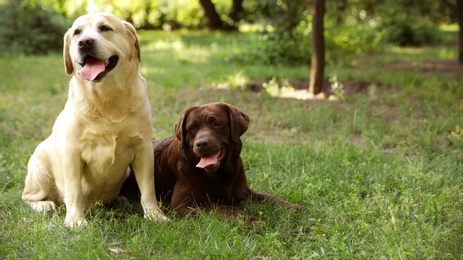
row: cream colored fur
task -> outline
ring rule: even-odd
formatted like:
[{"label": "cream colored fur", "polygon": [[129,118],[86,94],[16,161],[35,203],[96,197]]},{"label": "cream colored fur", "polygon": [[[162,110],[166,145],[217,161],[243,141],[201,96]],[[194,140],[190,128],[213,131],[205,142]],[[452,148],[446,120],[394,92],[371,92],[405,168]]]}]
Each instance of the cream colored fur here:
[{"label": "cream colored fur", "polygon": [[[140,57],[139,43],[134,26],[107,13],[95,13],[79,17],[64,36],[64,61],[66,73],[72,76],[69,86],[68,99],[63,110],[56,119],[51,135],[38,146],[30,159],[22,199],[38,212],[54,210],[57,205],[64,203],[66,207],[66,215],[65,224],[70,227],[76,227],[86,223],[84,209],[96,203],[107,203],[117,198],[121,185],[128,175],[128,166],[134,171],[141,194],[141,201],[146,217],[159,221],[167,220],[157,205],[154,189],[152,131],[151,111],[145,79],[138,72]],[[99,81],[86,81],[77,73],[86,56],[79,51],[78,43],[84,37],[93,39],[96,49],[95,56],[103,61],[116,54],[119,58],[117,65],[106,77]]]}]

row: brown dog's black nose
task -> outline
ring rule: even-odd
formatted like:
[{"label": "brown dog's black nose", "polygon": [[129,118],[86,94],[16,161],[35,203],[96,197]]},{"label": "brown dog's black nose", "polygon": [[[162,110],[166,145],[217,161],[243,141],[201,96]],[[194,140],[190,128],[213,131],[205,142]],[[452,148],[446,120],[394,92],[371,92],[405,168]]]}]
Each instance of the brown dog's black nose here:
[{"label": "brown dog's black nose", "polygon": [[200,138],[195,140],[194,145],[197,146],[195,147],[200,149],[203,148],[207,148],[209,145],[209,138]]},{"label": "brown dog's black nose", "polygon": [[80,49],[85,49],[89,48],[93,45],[94,41],[92,38],[84,38],[78,41],[78,45]]}]

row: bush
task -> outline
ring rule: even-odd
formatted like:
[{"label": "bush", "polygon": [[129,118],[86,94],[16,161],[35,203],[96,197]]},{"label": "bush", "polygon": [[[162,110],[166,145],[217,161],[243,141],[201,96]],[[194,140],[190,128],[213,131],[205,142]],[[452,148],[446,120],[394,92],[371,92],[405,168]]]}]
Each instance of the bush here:
[{"label": "bush", "polygon": [[[290,33],[287,32],[269,31],[262,32],[259,38],[241,52],[233,54],[232,59],[252,63],[277,64],[309,64],[310,62],[312,44],[311,25],[311,16],[309,15]],[[325,39],[326,61],[329,63],[337,63],[342,62],[354,55],[377,52],[383,49],[383,33],[370,21],[356,21],[355,24],[341,24],[337,23],[332,19],[325,17]]]},{"label": "bush", "polygon": [[385,37],[385,40],[391,43],[397,44],[401,46],[419,46],[427,44],[434,43],[438,41],[438,29],[435,25],[424,23],[411,23],[404,21],[395,21],[394,23],[386,24],[382,26],[382,31]]},{"label": "bush", "polygon": [[418,46],[426,44],[434,43],[438,41],[438,29],[436,23],[431,21],[430,17],[421,13],[419,9],[415,8],[405,8],[407,7],[406,3],[403,3],[398,0],[398,3],[387,5],[381,5],[378,9],[378,15],[381,19],[380,25],[380,29],[384,36],[385,41],[402,46]]},{"label": "bush", "polygon": [[352,16],[346,15],[346,21],[342,24],[337,23],[334,19],[325,19],[325,32],[327,56],[326,58],[328,62],[338,62],[353,55],[358,55],[368,53],[374,53],[382,50],[384,46],[384,34],[378,29],[377,22],[373,19],[356,19]]},{"label": "bush", "polygon": [[62,51],[63,45],[63,36],[70,24],[61,16],[54,12],[45,10],[37,6],[32,6],[23,2],[14,0],[7,0],[5,4],[0,4],[0,53],[4,54],[13,53],[19,53],[29,55],[41,54],[42,55],[57,51]]},{"label": "bush", "polygon": [[203,25],[200,2],[187,0],[169,0],[135,1],[125,0],[123,1],[117,0],[106,1],[101,0],[97,2],[101,8],[105,6],[107,7],[99,10],[111,12],[120,18],[128,21],[134,24],[134,27],[146,29],[165,29],[169,28],[173,29],[182,28],[201,28]]}]

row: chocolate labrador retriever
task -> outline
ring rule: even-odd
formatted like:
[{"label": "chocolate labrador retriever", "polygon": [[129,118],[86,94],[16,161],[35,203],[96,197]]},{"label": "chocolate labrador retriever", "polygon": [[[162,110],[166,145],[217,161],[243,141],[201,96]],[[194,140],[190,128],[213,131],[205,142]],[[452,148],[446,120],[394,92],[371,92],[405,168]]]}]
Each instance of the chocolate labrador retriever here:
[{"label": "chocolate labrador retriever", "polygon": [[[242,147],[241,136],[246,132],[250,120],[248,116],[236,107],[225,103],[213,103],[200,106],[190,107],[174,126],[175,136],[160,140],[154,141],[155,165],[155,189],[158,197],[165,202],[169,202],[172,209],[182,216],[190,214],[197,215],[195,208],[199,207],[208,211],[215,209],[219,215],[226,217],[235,216],[240,213],[232,207],[248,198],[296,209],[301,209],[301,207],[278,198],[272,195],[252,190],[247,184],[245,172],[240,154]],[[253,221],[258,217],[248,216]]]}]

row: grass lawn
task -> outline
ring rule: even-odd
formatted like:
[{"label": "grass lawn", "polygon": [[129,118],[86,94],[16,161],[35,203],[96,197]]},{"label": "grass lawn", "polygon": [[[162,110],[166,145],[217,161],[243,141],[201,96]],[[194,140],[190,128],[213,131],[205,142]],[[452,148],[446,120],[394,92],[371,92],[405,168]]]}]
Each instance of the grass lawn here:
[{"label": "grass lawn", "polygon": [[[87,212],[88,227],[70,230],[64,226],[64,205],[54,214],[38,214],[20,200],[20,195],[23,188],[27,161],[37,145],[50,134],[53,123],[66,102],[69,77],[65,75],[62,57],[58,54],[42,57],[7,56],[0,58],[0,259],[86,259],[113,258],[132,259],[298,259],[321,258],[354,259],[461,259],[463,252],[463,70],[448,60],[456,58],[456,44],[418,48],[387,48],[383,53],[346,60],[342,65],[328,65],[325,71],[328,76],[346,83],[342,101],[306,101],[272,96],[266,92],[247,91],[246,82],[273,78],[287,80],[308,80],[309,66],[276,66],[240,62],[235,56],[246,52],[248,44],[252,44],[253,35],[197,32],[140,32],[142,51],[141,73],[147,79],[154,120],[153,134],[156,139],[172,135],[174,123],[189,106],[218,101],[235,104],[251,117],[250,129],[243,137],[244,146],[242,154],[250,187],[307,207],[307,211],[297,212],[264,204],[248,202],[242,207],[243,212],[261,216],[260,222],[249,224],[240,219],[224,220],[208,214],[198,219],[173,218],[168,224],[157,224],[142,218],[137,204],[110,208],[98,206]],[[362,83],[361,91],[349,91],[347,82]]]}]

